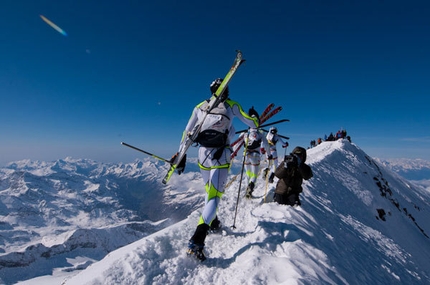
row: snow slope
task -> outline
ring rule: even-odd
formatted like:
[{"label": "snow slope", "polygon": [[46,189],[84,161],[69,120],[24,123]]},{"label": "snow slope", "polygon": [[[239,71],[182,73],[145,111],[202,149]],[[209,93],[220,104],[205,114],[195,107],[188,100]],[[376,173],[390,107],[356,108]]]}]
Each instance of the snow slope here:
[{"label": "snow slope", "polygon": [[[226,191],[219,209],[219,216],[224,225],[222,233],[209,235],[206,240],[206,252],[208,259],[202,263],[185,255],[186,243],[194,231],[203,202],[204,191],[196,169],[190,164],[185,174],[173,177],[165,189],[160,182],[164,168],[156,163],[147,161],[139,167],[125,165],[110,169],[124,169],[128,167],[140,170],[133,178],[144,176],[148,178],[147,183],[157,189],[153,193],[163,193],[161,197],[148,197],[149,203],[159,208],[157,212],[152,214],[153,222],[162,221],[163,207],[170,207],[169,211],[177,216],[186,215],[178,222],[162,222],[161,229],[156,229],[133,242],[108,253],[102,260],[88,258],[87,249],[83,247],[72,257],[67,259],[68,267],[61,263],[49,273],[36,275],[32,278],[10,277],[13,272],[0,258],[0,275],[6,284],[83,284],[321,284],[430,284],[430,278],[430,217],[429,192],[403,179],[368,156],[359,147],[344,140],[325,142],[308,151],[308,163],[314,171],[314,177],[304,183],[301,207],[294,208],[270,202],[275,184],[266,185],[262,178],[258,180],[255,192],[258,198],[250,200],[244,198],[244,185],[239,193],[239,179],[235,180]],[[119,231],[106,238],[115,239]],[[143,210],[135,207],[133,214]],[[232,175],[237,174],[237,166]]]}]

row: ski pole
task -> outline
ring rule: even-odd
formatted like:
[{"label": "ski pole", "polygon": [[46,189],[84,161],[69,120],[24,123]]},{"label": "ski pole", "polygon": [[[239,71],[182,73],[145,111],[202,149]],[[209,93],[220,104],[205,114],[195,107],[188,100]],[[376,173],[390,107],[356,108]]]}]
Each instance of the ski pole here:
[{"label": "ski pole", "polygon": [[243,176],[244,167],[247,153],[247,147],[248,141],[247,143],[248,138],[247,136],[247,138],[245,141],[244,151],[243,155],[243,159],[242,163],[240,179],[239,184],[239,186],[237,198],[235,212],[234,221],[232,227],[234,229],[236,229],[235,223],[237,214],[238,206],[240,197],[240,193]]},{"label": "ski pole", "polygon": [[268,186],[269,175],[273,160],[274,159],[270,159],[268,163],[268,169],[269,169],[266,175],[266,183],[265,192],[264,199],[264,203],[266,203],[266,199]]},{"label": "ski pole", "polygon": [[164,158],[158,156],[143,150],[134,146],[128,144],[124,142],[121,142],[121,144],[133,149],[134,149],[141,152],[151,156],[159,160],[166,162],[170,164],[170,160],[168,160]]}]

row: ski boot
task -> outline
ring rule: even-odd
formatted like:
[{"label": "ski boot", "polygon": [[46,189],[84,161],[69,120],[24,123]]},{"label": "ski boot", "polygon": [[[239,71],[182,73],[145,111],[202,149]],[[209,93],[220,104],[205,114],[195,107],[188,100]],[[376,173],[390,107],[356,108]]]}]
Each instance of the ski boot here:
[{"label": "ski boot", "polygon": [[265,180],[269,172],[269,168],[265,168],[263,171],[263,177]]},{"label": "ski boot", "polygon": [[217,219],[217,215],[214,220],[212,222],[209,229],[209,233],[216,233],[220,232],[222,225],[218,218]]},{"label": "ski boot", "polygon": [[269,183],[273,183],[274,182],[274,178],[275,174],[273,173],[271,173],[268,180]]},{"label": "ski boot", "polygon": [[253,191],[255,186],[254,183],[255,182],[250,182],[246,190],[246,196],[245,194],[246,198],[248,198],[249,199],[253,197],[252,194]]},{"label": "ski boot", "polygon": [[204,245],[199,244],[195,244],[193,240],[190,240],[188,244],[188,246],[187,255],[192,256],[193,256],[200,261],[202,261],[206,260],[206,258],[203,251]]}]

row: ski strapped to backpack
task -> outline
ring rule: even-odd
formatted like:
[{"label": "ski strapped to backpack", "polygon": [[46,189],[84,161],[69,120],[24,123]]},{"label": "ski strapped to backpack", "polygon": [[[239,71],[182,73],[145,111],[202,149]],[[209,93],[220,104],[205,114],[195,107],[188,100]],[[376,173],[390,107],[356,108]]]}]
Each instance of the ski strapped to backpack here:
[{"label": "ski strapped to backpack", "polygon": [[[268,126],[276,124],[290,120],[286,119],[285,119],[277,121],[272,123],[264,124],[264,123],[276,114],[282,110],[282,107],[280,106],[271,111],[270,111],[273,106],[270,106],[274,104],[270,104],[263,112],[261,117],[260,120],[260,124],[259,128]],[[244,143],[243,136],[239,138],[229,146],[234,150],[231,155],[231,159],[237,156],[239,150],[243,145]],[[240,130],[242,131],[237,131],[236,134],[238,134],[246,131],[248,130]]]},{"label": "ski strapped to backpack", "polygon": [[174,157],[174,160],[170,164],[170,168],[165,176],[162,181],[163,184],[167,184],[178,165],[184,157],[188,149],[196,140],[200,132],[203,123],[209,112],[219,104],[221,100],[222,95],[233,76],[236,72],[241,64],[245,61],[242,57],[241,51],[237,50],[237,54],[232,66],[224,78],[221,84],[218,88],[215,93],[213,93],[207,105],[204,116],[199,121],[195,126],[191,132],[187,134],[182,143],[178,152]]},{"label": "ski strapped to backpack", "polygon": [[261,119],[263,118],[272,110],[275,105],[273,104],[275,103],[270,103],[261,114],[260,117],[260,122],[265,122]]},{"label": "ski strapped to backpack", "polygon": [[[274,103],[270,103],[265,109],[260,116],[260,118],[264,118],[271,110],[274,106]],[[232,142],[230,145],[231,148],[235,146],[237,143],[241,143],[243,139],[243,137],[238,137],[236,141]],[[261,119],[260,120],[260,124],[264,123],[266,121]]]},{"label": "ski strapped to backpack", "polygon": [[260,118],[261,123],[262,121],[261,125],[262,124],[279,112],[282,110],[282,107],[280,106],[278,107],[264,115],[263,117],[263,114]]},{"label": "ski strapped to backpack", "polygon": [[[288,119],[283,119],[273,122],[262,125],[261,125],[257,128],[261,128],[277,124],[284,122],[288,122],[290,120]],[[245,130],[236,131],[235,134],[238,134],[249,130],[247,129],[243,129]]]},{"label": "ski strapped to backpack", "polygon": [[[243,139],[237,142],[239,143],[239,144],[232,153],[231,156],[231,158],[233,158],[238,155],[237,154],[239,150],[242,146],[244,143]],[[265,127],[273,125],[280,123],[290,121],[287,119],[283,119],[274,122],[263,125],[261,126],[264,127]],[[241,133],[249,130],[246,129],[244,130],[243,130],[236,132],[236,134]]]}]

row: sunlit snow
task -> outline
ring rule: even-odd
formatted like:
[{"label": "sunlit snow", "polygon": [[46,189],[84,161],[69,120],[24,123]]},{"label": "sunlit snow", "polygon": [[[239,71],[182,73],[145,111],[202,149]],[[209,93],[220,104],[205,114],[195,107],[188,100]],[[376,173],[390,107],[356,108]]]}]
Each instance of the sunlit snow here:
[{"label": "sunlit snow", "polygon": [[[402,178],[368,156],[359,147],[344,140],[325,142],[309,150],[307,162],[314,170],[314,177],[304,183],[301,208],[275,204],[271,199],[276,183],[267,185],[261,176],[257,181],[254,200],[244,199],[244,183],[239,190],[239,178],[231,183],[222,199],[218,215],[223,224],[223,231],[207,236],[205,250],[208,260],[200,262],[186,255],[187,242],[194,230],[204,202],[204,189],[194,160],[190,159],[185,173],[179,176],[175,174],[167,186],[160,184],[166,169],[164,163],[148,159],[125,165],[101,165],[94,162],[70,159],[52,164],[27,162],[0,170],[1,177],[34,175],[47,180],[55,172],[64,174],[60,189],[53,186],[59,184],[53,180],[45,195],[38,196],[42,189],[34,189],[38,177],[33,177],[15,185],[0,181],[1,236],[0,277],[5,284],[63,284],[67,285],[98,284],[430,284],[430,218],[429,191]],[[49,199],[37,210],[31,208],[36,216],[33,220],[26,215],[18,219],[10,216],[14,208],[39,204],[44,199]],[[230,178],[240,172],[240,159],[236,159]],[[20,267],[10,266],[23,260],[27,262]],[[57,249],[62,243],[69,251]],[[147,221],[137,219],[147,215]]]}]

